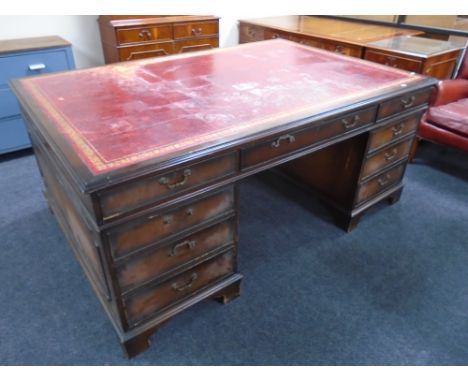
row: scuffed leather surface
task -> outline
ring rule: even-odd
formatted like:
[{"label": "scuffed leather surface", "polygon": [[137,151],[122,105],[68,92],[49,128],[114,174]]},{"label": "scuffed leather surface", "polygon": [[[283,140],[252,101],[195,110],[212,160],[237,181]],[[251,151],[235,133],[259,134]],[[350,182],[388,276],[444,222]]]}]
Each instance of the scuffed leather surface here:
[{"label": "scuffed leather surface", "polygon": [[468,98],[466,98],[444,105],[431,107],[428,112],[426,118],[428,122],[440,126],[457,134],[463,135],[468,138]]},{"label": "scuffed leather surface", "polygon": [[241,137],[285,123],[297,120],[396,89],[422,77],[372,63],[302,46],[282,40],[273,40],[207,53],[137,61],[23,80],[23,84],[43,112],[52,121],[48,126],[63,135],[94,175],[149,159],[179,155],[210,145],[223,143],[236,136]]}]

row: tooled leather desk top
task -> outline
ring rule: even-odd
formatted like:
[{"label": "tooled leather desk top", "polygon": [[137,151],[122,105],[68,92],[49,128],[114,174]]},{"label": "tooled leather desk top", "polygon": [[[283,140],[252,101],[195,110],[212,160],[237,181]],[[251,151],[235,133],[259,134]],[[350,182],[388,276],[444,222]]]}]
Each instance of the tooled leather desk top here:
[{"label": "tooled leather desk top", "polygon": [[25,79],[19,82],[48,121],[48,129],[53,129],[64,137],[92,173],[96,175],[149,159],[168,158],[227,141],[233,137],[246,136],[284,123],[293,121],[378,95],[393,88],[397,89],[421,77],[402,71],[281,40],[272,40],[229,48],[165,58],[143,60]]}]

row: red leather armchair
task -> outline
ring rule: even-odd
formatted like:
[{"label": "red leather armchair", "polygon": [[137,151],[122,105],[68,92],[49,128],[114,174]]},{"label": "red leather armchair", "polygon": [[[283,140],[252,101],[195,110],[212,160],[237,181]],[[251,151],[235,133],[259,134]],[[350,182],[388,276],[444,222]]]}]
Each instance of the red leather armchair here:
[{"label": "red leather armchair", "polygon": [[[468,53],[466,53],[458,75],[456,79],[439,81],[437,92],[430,105],[429,110],[423,115],[417,138],[441,144],[468,152]],[[413,154],[416,147],[414,146]]]}]

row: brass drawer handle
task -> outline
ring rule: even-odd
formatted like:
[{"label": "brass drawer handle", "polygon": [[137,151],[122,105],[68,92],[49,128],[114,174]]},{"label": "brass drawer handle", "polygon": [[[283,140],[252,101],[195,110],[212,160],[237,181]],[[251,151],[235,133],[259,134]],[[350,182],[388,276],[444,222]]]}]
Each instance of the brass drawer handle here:
[{"label": "brass drawer handle", "polygon": [[201,34],[202,32],[202,28],[198,27],[200,28],[192,28],[191,32],[192,34],[192,35],[196,36]]},{"label": "brass drawer handle", "polygon": [[391,152],[386,152],[384,155],[386,161],[392,161],[396,156],[398,152],[397,148],[393,148]]},{"label": "brass drawer handle", "polygon": [[256,37],[256,30],[253,28],[248,28],[247,31],[247,35],[254,38]]},{"label": "brass drawer handle", "polygon": [[281,136],[272,142],[271,145],[272,148],[276,148],[280,147],[281,143],[281,141],[286,140],[289,142],[287,143],[293,143],[295,142],[295,138],[293,135],[287,134],[282,136]]},{"label": "brass drawer handle", "polygon": [[390,174],[387,174],[383,177],[378,178],[378,182],[381,187],[383,187],[387,185],[390,181],[392,177],[391,176]]},{"label": "brass drawer handle", "polygon": [[144,29],[140,31],[138,35],[141,38],[139,39],[148,40],[152,38],[152,36],[151,31],[147,29]]},{"label": "brass drawer handle", "polygon": [[402,134],[404,126],[405,126],[404,122],[401,123],[397,125],[392,127],[391,129],[393,133],[393,136],[396,137]]},{"label": "brass drawer handle", "polygon": [[194,249],[196,245],[196,241],[194,240],[186,240],[182,242],[175,245],[171,250],[169,255],[170,257],[174,257],[178,254],[178,250],[184,247],[186,247],[190,250],[192,250]]},{"label": "brass drawer handle", "polygon": [[401,99],[401,103],[404,109],[411,107],[414,103],[416,98],[413,94],[412,96]]},{"label": "brass drawer handle", "polygon": [[336,47],[334,51],[337,53],[343,54],[344,52],[344,47],[339,45],[337,46]]},{"label": "brass drawer handle", "polygon": [[191,276],[189,282],[184,285],[179,286],[177,283],[173,283],[171,286],[173,290],[178,292],[182,292],[192,287],[193,283],[198,277],[197,273],[195,271]]},{"label": "brass drawer handle", "polygon": [[189,177],[192,173],[190,169],[185,169],[183,172],[183,179],[177,182],[171,184],[169,179],[168,178],[164,176],[159,179],[159,183],[166,186],[171,190],[184,185],[187,181]]},{"label": "brass drawer handle", "polygon": [[354,115],[351,120],[349,120],[345,118],[341,121],[346,131],[353,128],[356,127],[356,126],[360,120],[360,119],[359,115]]}]

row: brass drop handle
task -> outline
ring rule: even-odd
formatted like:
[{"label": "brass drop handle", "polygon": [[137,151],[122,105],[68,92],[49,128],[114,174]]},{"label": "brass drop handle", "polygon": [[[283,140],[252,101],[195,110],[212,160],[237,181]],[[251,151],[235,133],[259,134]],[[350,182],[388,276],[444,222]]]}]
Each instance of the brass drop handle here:
[{"label": "brass drop handle", "polygon": [[180,285],[177,283],[176,282],[171,285],[171,286],[173,290],[178,292],[182,292],[192,287],[193,284],[196,279],[197,281],[198,275],[195,271],[191,276],[188,282],[184,285]]},{"label": "brass drop handle", "polygon": [[339,45],[337,47],[336,45],[335,52],[338,53],[343,54],[344,52],[344,47]]},{"label": "brass drop handle", "polygon": [[394,138],[395,137],[399,135],[403,132],[403,129],[405,125],[403,122],[397,125],[392,127],[391,129],[393,133]]},{"label": "brass drop handle", "polygon": [[182,180],[179,181],[174,183],[170,183],[170,181],[168,177],[164,176],[159,179],[159,183],[166,186],[171,190],[184,185],[187,181],[189,177],[192,173],[190,169],[185,169],[183,172],[183,176]]},{"label": "brass drop handle", "polygon": [[396,156],[398,152],[397,148],[393,148],[391,152],[386,152],[384,155],[386,161],[392,161]]},{"label": "brass drop handle", "polygon": [[293,135],[287,134],[282,136],[281,136],[272,142],[271,145],[272,148],[276,148],[280,147],[281,143],[281,141],[285,140],[289,142],[287,143],[293,143],[295,142],[295,138]]},{"label": "brass drop handle", "polygon": [[401,99],[401,103],[404,109],[411,107],[414,103],[416,98],[413,94],[412,96]]},{"label": "brass drop handle", "polygon": [[190,250],[192,250],[194,249],[196,245],[196,241],[194,240],[186,240],[182,242],[175,245],[171,250],[169,256],[172,257],[176,256],[178,254],[178,250],[184,247],[186,247]]},{"label": "brass drop handle", "polygon": [[192,28],[191,32],[193,36],[200,35],[202,32],[202,28],[198,27],[200,28]]},{"label": "brass drop handle", "polygon": [[152,38],[152,36],[151,31],[147,29],[144,29],[140,31],[138,35],[140,38],[141,39],[147,40]]},{"label": "brass drop handle", "polygon": [[256,30],[252,28],[248,28],[247,31],[247,35],[249,35],[251,37],[256,37]]},{"label": "brass drop handle", "polygon": [[360,119],[359,115],[354,115],[351,120],[345,118],[341,121],[346,131],[353,128],[356,127],[356,126],[360,120]]},{"label": "brass drop handle", "polygon": [[382,187],[388,184],[391,179],[391,175],[390,174],[386,174],[384,177],[380,177],[378,180],[379,185]]}]

